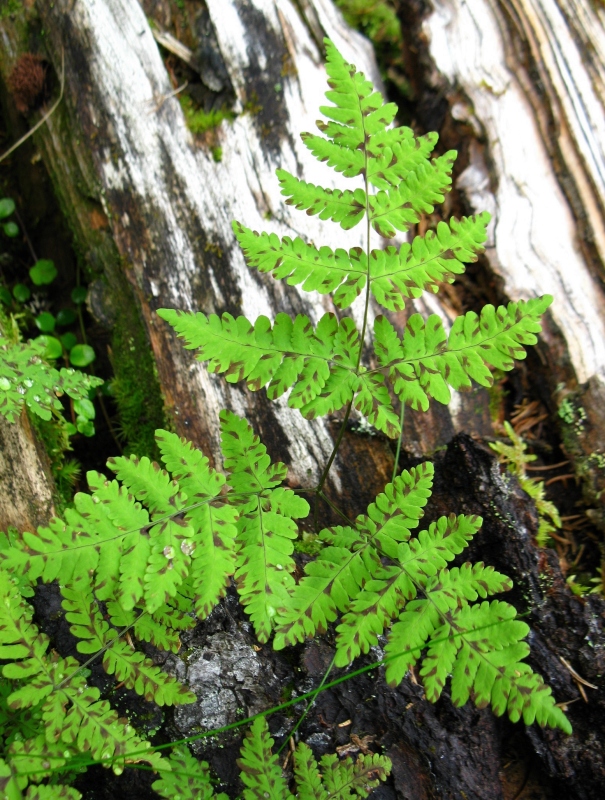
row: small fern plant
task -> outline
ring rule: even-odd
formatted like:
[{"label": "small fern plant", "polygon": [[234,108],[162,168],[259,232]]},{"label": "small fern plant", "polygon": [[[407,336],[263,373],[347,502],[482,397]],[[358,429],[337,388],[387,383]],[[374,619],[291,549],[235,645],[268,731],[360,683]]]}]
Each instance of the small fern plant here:
[{"label": "small fern plant", "polygon": [[[233,580],[259,641],[283,648],[336,625],[336,665],[344,666],[386,637],[386,678],[395,686],[416,663],[429,701],[437,701],[451,676],[451,697],[456,706],[471,700],[513,719],[572,730],[542,678],[526,664],[528,626],[516,618],[515,608],[495,596],[511,588],[511,580],[482,563],[451,565],[481,528],[480,517],[450,514],[419,528],[432,488],[434,468],[428,461],[395,477],[356,520],[319,531],[320,550],[296,583],[293,546],[310,506],[299,492],[285,486],[287,466],[274,462],[246,420],[223,410],[221,424],[224,474],[211,468],[207,457],[190,443],[167,431],[155,432],[163,466],[135,456],[109,459],[115,481],[93,471],[87,474],[90,492],[76,494],[73,507],[38,531],[0,539],[0,565],[9,619],[29,620],[20,599],[36,581],[59,581],[65,614],[87,663],[100,655],[106,670],[140,695],[166,705],[194,702],[195,696],[123,639],[124,635],[178,653],[180,632],[208,616]],[[310,419],[344,409],[341,431],[316,487],[304,490],[319,498],[353,408],[390,437],[401,436],[401,416],[393,403],[427,411],[431,400],[448,403],[451,391],[491,385],[493,369],[510,370],[536,340],[541,316],[552,300],[549,296],[458,316],[448,333],[438,316],[410,315],[402,337],[385,315],[376,317],[371,356],[363,360],[371,296],[389,312],[403,309],[406,302],[453,280],[482,251],[489,214],[449,221],[397,248],[370,249],[370,229],[387,238],[406,231],[443,199],[450,185],[454,152],[430,159],[437,135],[416,138],[410,129],[389,127],[397,111],[326,41],[330,105],[321,109],[328,120],[317,124],[324,136],[302,134],[313,155],[363,186],[329,191],[277,170],[288,203],[349,229],[366,219],[366,247],[345,251],[251,230],[236,222],[233,229],[250,266],[309,291],[329,292],[340,313],[363,293],[364,315],[360,332],[350,316],[326,313],[315,327],[307,317],[278,314],[274,320],[186,313],[166,309],[159,312],[213,370],[275,398],[288,392],[288,403]],[[80,748],[124,764],[123,731],[94,691],[83,687],[82,667],[48,652],[48,643],[26,621],[27,640],[13,622],[0,629],[8,711],[18,714],[23,706],[44,719],[45,741],[28,740],[32,749],[61,741],[64,755],[76,740]],[[297,762],[318,787],[299,797],[339,797],[328,785],[333,763],[316,767],[304,749]],[[92,722],[91,735],[74,731],[97,702],[108,733],[108,751],[103,750]],[[289,796],[279,780],[269,792],[272,798]],[[246,798],[264,797],[248,784]]]},{"label": "small fern plant", "polygon": [[[242,796],[243,800],[338,800],[354,800],[367,797],[375,787],[389,775],[392,765],[388,758],[375,754],[360,755],[355,762],[349,757],[341,760],[334,754],[323,756],[318,764],[310,748],[303,743],[299,743],[294,754],[294,780],[296,787],[296,795],[290,792],[277,757],[272,751],[273,742],[264,717],[257,717],[247,734],[241,750],[241,757],[237,762],[240,769],[240,777],[245,787]],[[159,795],[168,800],[229,800],[225,793],[215,794],[211,781],[208,765],[195,759],[185,747],[174,749],[169,761],[171,769],[151,786]]]}]

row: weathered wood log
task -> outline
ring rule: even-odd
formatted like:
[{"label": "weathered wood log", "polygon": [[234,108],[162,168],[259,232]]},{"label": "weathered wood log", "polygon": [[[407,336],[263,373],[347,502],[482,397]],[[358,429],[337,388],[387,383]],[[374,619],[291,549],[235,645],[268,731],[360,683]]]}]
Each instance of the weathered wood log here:
[{"label": "weathered wood log", "polygon": [[[273,317],[277,311],[305,312],[315,319],[328,307],[326,299],[307,295],[247,270],[231,235],[233,217],[253,228],[300,235],[336,246],[355,243],[335,227],[292,213],[280,197],[273,169],[280,165],[327,186],[332,176],[312,160],[297,138],[300,130],[311,129],[325,88],[320,42],[327,33],[348,58],[379,82],[367,42],[347,28],[329,0],[207,0],[206,4],[185,3],[182,13],[162,0],[120,0],[38,0],[28,25],[44,25],[48,57],[58,72],[65,53],[65,103],[35,138],[82,253],[107,285],[107,306],[137,308],[149,337],[162,391],[174,428],[217,459],[219,409],[227,406],[249,418],[273,455],[291,465],[293,482],[305,483],[318,473],[332,447],[334,421],[307,423],[284,405],[268,404],[263,393],[253,395],[212,376],[188,354],[153,312],[160,306]],[[576,226],[595,191],[585,161],[572,155],[569,135],[547,145],[548,114],[538,121],[511,44],[522,29],[533,44],[532,26],[497,26],[505,11],[473,0],[462,7],[440,3],[424,24],[425,40],[414,42],[418,93],[443,93],[462,127],[442,133],[466,142],[458,187],[470,209],[494,212],[493,236],[483,270],[500,278],[499,298],[554,293],[557,302],[540,349],[545,401],[556,411],[558,383],[568,392],[582,391],[590,425],[575,431],[580,468],[603,444],[603,410],[596,404],[605,368],[598,215],[586,213],[585,228]],[[354,732],[375,734],[396,760],[395,781],[382,797],[502,797],[504,791],[497,773],[512,726],[471,708],[456,712],[445,699],[435,708],[422,700],[420,689],[408,680],[397,693],[367,679],[325,697],[303,733],[319,748],[345,743],[349,729],[333,727],[351,717]],[[535,527],[524,499],[517,498],[510,529],[489,511],[512,513],[492,468],[467,440],[459,440],[443,480],[451,483],[448,511],[473,511],[489,517],[481,557],[513,575],[528,592],[538,631],[538,664],[562,700],[576,699],[577,691],[558,655],[564,655],[592,680],[603,671],[589,651],[580,665],[575,660],[587,634],[602,649],[599,602],[572,600],[556,574],[554,594],[540,586],[540,558],[530,540]],[[193,633],[191,659],[173,664],[199,689],[200,703],[176,713],[169,731],[174,737],[215,722],[204,703],[211,679],[221,684],[221,719],[231,722],[240,706],[249,711],[274,702],[293,668],[265,648],[255,656],[241,611],[232,608],[231,615],[221,610]],[[578,732],[568,740],[531,731],[520,746],[537,751],[568,797],[589,798],[603,782],[602,747],[598,742],[597,701],[587,709],[580,701],[569,708]],[[212,135],[212,146],[223,150],[218,163],[207,143],[190,135],[145,12],[193,52],[207,97],[233,98],[234,121],[222,123]],[[390,476],[393,455],[387,442],[349,431],[331,486],[345,509],[358,512]],[[453,407],[406,417],[406,451],[416,457],[447,442],[460,429],[486,435],[490,426],[485,393],[458,396]],[[0,64],[4,76],[29,43],[20,20],[0,19],[4,54]],[[300,655],[311,684],[330,659],[310,645]],[[409,31],[420,33],[423,25],[419,9],[400,3]],[[204,751],[227,784],[234,785],[218,749]],[[230,666],[241,649],[250,668],[241,681]],[[575,183],[558,185],[562,152]],[[461,22],[474,16],[481,18],[476,40]],[[575,245],[577,231],[591,231],[596,244]],[[204,667],[204,651],[216,655],[218,669]],[[557,626],[569,625],[569,641],[557,641]],[[592,498],[596,504],[601,478],[592,472]],[[107,796],[127,796],[123,784],[111,785]],[[513,568],[499,560],[499,547],[512,559]]]},{"label": "weathered wood log", "polygon": [[487,261],[492,274],[501,279],[503,292],[510,297],[525,297],[550,291],[555,298],[542,352],[547,361],[544,398],[555,408],[566,400],[576,411],[559,418],[564,443],[584,482],[587,500],[596,506],[595,519],[603,527],[605,475],[598,455],[605,452],[605,166],[605,33],[603,8],[590,2],[558,0],[516,0],[459,2],[455,0],[435,0],[431,10],[408,0],[398,0],[417,99],[428,92],[446,99],[458,129],[453,135],[450,122],[448,135],[464,142],[466,167],[457,179],[457,188],[464,194],[470,210],[489,209],[494,215]]}]

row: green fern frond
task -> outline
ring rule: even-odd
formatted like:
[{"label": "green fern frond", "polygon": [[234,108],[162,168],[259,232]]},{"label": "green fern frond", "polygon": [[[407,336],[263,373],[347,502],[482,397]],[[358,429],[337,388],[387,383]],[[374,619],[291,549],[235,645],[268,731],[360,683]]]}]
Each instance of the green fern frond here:
[{"label": "green fern frond", "polygon": [[208,459],[189,443],[173,434],[163,431],[156,431],[156,438],[164,463],[187,496],[190,507],[186,513],[185,518],[195,532],[192,539],[192,560],[190,582],[192,587],[196,614],[201,620],[206,617],[225,593],[235,569],[235,546],[237,510],[227,502],[209,502],[220,496],[227,482],[223,475],[210,468]]},{"label": "green fern frond", "polygon": [[155,781],[152,785],[152,789],[163,798],[167,800],[229,800],[225,793],[215,794],[211,783],[208,764],[197,759],[191,754],[186,746],[174,747],[166,765],[167,769],[162,770],[160,779]]},{"label": "green fern frond", "polygon": [[80,585],[74,588],[62,587],[63,600],[62,604],[73,635],[80,640],[77,645],[78,651],[87,654],[103,652],[103,667],[108,674],[114,674],[116,679],[135,691],[149,701],[153,701],[159,705],[174,705],[194,702],[196,697],[172,676],[165,673],[143,654],[134,650],[129,644],[118,638],[118,632],[104,620],[92,595],[86,588]]},{"label": "green fern frond", "polygon": [[429,396],[447,405],[451,398],[449,386],[457,390],[471,389],[472,380],[484,386],[491,386],[493,380],[490,367],[508,371],[514,367],[514,359],[523,359],[526,354],[524,346],[537,343],[536,334],[541,330],[540,317],[552,302],[552,296],[546,295],[540,298],[508,304],[497,309],[490,305],[485,306],[479,315],[469,312],[455,319],[448,337],[438,316],[432,314],[425,322],[419,314],[410,316],[402,341],[398,337],[391,323],[384,317],[377,317],[375,324],[375,350],[380,367],[387,369],[398,397],[413,408],[425,411],[429,408]]},{"label": "green fern frond", "polygon": [[289,791],[276,755],[271,752],[274,741],[270,736],[265,717],[257,717],[245,737],[241,751],[241,757],[236,761],[241,770],[240,778],[246,787],[242,795],[245,800],[294,800]]},{"label": "green fern frond", "polygon": [[321,531],[318,538],[326,544],[316,559],[305,566],[306,575],[295,588],[287,602],[279,609],[274,648],[280,649],[287,645],[326,630],[327,624],[335,620],[338,612],[347,612],[352,599],[359,595],[361,588],[381,570],[380,554],[384,550],[387,554],[398,549],[410,536],[410,530],[417,526],[429,497],[434,470],[430,463],[424,463],[417,468],[402,472],[368,508],[368,514],[358,516],[356,528],[337,527]]},{"label": "green fern frond", "polygon": [[246,421],[227,411],[222,411],[220,415],[225,468],[231,472],[227,481],[235,492],[247,493],[256,492],[254,496],[241,498],[239,508],[236,569],[235,576],[240,598],[254,625],[257,637],[262,642],[266,642],[271,632],[277,607],[287,601],[289,589],[295,584],[291,575],[296,565],[291,556],[298,531],[294,520],[309,515],[309,504],[292,491],[279,486],[287,474],[286,466],[280,463],[272,464],[265,448]]},{"label": "green fern frond", "polygon": [[512,606],[501,601],[485,602],[478,605],[468,606],[451,612],[446,622],[434,631],[421,672],[427,697],[434,701],[441,695],[447,674],[452,673],[452,699],[455,705],[462,705],[471,697],[480,708],[491,704],[496,715],[502,715],[507,709],[512,720],[517,721],[522,715],[527,725],[537,720],[542,726],[558,727],[571,734],[571,727],[563,712],[556,705],[550,689],[544,685],[542,678],[534,673],[522,660],[529,652],[529,646],[522,640],[529,632],[529,626],[515,619],[516,611]]},{"label": "green fern frond", "polygon": [[58,398],[65,393],[75,400],[87,398],[91,388],[101,385],[104,380],[69,368],[55,369],[46,364],[43,359],[45,348],[43,344],[32,341],[25,343],[10,343],[0,332],[0,413],[7,418],[9,422],[14,422],[25,404],[29,410],[45,420],[50,420],[53,412],[61,412],[62,405]]},{"label": "green fern frond", "polygon": [[350,758],[341,761],[335,754],[323,755],[320,763],[324,785],[327,791],[327,797],[334,800],[351,800],[358,797],[367,797],[374,788],[387,778],[391,770],[391,763],[388,758],[377,754],[360,755],[354,763]]},{"label": "green fern frond", "polygon": [[[132,728],[120,721],[107,702],[99,699],[99,689],[87,687],[80,673],[80,664],[71,657],[63,659],[55,655],[47,655],[49,641],[31,622],[32,610],[22,599],[15,584],[4,570],[0,570],[0,658],[8,662],[2,668],[3,677],[18,683],[7,699],[8,707],[13,710],[40,707],[45,729],[42,742],[59,743],[63,765],[66,759],[64,751],[72,746],[82,753],[90,753],[91,757],[111,765],[116,772],[121,772],[126,759],[147,762],[156,767],[161,757],[150,751],[149,743],[141,741]],[[17,761],[17,752],[27,753],[26,743],[14,742],[12,746],[13,758],[19,772],[39,770],[39,755],[35,766],[20,770]],[[32,752],[40,753],[40,742],[32,742]]]},{"label": "green fern frond", "polygon": [[399,250],[391,246],[384,250],[372,250],[370,256],[370,282],[372,294],[381,305],[392,311],[404,309],[404,298],[419,298],[423,292],[429,290],[436,293],[440,282],[453,283],[455,276],[464,272],[464,263],[475,262],[487,238],[486,229],[491,216],[485,212],[475,217],[464,217],[459,221],[452,218],[449,223],[439,222],[435,231],[428,231],[424,237],[416,236],[411,243],[404,243]]},{"label": "green fern frond", "polygon": [[[429,230],[425,237],[416,236],[411,244],[406,243],[398,250],[394,247],[371,251],[369,275],[372,294],[381,305],[390,310],[401,310],[404,306],[404,299],[419,297],[426,289],[437,293],[439,282],[453,282],[455,276],[465,271],[463,264],[475,261],[482,250],[490,215],[485,212],[475,217],[439,223],[435,232]],[[287,236],[280,240],[275,234],[257,233],[234,221],[233,229],[248,265],[277,279],[286,279],[290,285],[302,285],[303,290],[334,294],[333,299],[337,308],[346,309],[366,286],[368,271],[366,255],[358,246],[347,252],[341,249],[334,251],[327,247],[318,248],[298,238],[293,240]]]}]

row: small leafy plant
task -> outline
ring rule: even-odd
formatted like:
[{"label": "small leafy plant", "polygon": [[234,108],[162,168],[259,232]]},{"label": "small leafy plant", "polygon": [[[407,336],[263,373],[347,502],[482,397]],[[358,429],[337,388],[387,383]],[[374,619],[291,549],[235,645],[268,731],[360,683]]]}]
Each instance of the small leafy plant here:
[{"label": "small leafy plant", "polygon": [[[250,266],[306,290],[330,294],[340,313],[363,295],[364,313],[360,332],[347,314],[326,313],[315,327],[308,317],[278,314],[275,320],[159,311],[213,371],[256,392],[265,386],[271,400],[288,393],[288,404],[310,419],[344,410],[340,432],[316,487],[286,488],[287,466],[273,462],[247,422],[229,411],[221,412],[223,474],[211,468],[208,459],[190,443],[167,431],[155,432],[163,466],[135,456],[109,459],[116,481],[88,472],[89,494],[79,493],[62,519],[0,544],[5,623],[0,625],[6,714],[30,713],[35,734],[10,744],[7,770],[20,787],[27,772],[16,759],[21,747],[37,754],[45,748],[64,765],[79,752],[88,752],[119,771],[133,752],[163,773],[154,787],[165,796],[213,797],[207,771],[182,750],[172,757],[173,775],[146,750],[85,683],[79,663],[48,652],[48,642],[32,627],[24,596],[37,581],[59,580],[65,613],[81,654],[103,657],[103,667],[128,687],[161,705],[193,702],[196,697],[137,650],[123,644],[124,634],[176,653],[180,648],[179,633],[209,615],[233,580],[259,641],[282,648],[336,626],[336,664],[344,667],[386,635],[386,676],[396,686],[417,662],[428,700],[437,701],[451,676],[451,698],[457,706],[472,701],[516,720],[572,730],[542,678],[526,664],[528,627],[509,604],[493,597],[511,588],[511,580],[482,563],[449,566],[481,528],[480,517],[451,514],[418,529],[432,489],[433,467],[428,461],[395,477],[356,520],[319,531],[320,550],[296,583],[293,547],[310,507],[302,492],[325,500],[323,488],[353,409],[391,438],[401,436],[403,407],[426,411],[432,400],[448,404],[452,391],[491,385],[493,369],[509,370],[535,340],[550,296],[464,314],[447,330],[439,316],[410,315],[402,337],[385,315],[375,318],[372,353],[366,343],[371,296],[389,312],[404,309],[406,302],[451,281],[482,251],[489,214],[449,221],[397,248],[371,249],[371,229],[388,239],[411,228],[441,200],[450,185],[454,151],[430,158],[438,136],[415,137],[410,129],[390,127],[397,111],[326,41],[330,90],[319,135],[301,135],[313,155],[359,185],[330,191],[277,170],[287,203],[349,229],[366,219],[366,247],[347,251],[251,230],[236,221],[232,227]],[[294,763],[300,798],[344,798],[362,794],[389,769],[377,755],[353,764],[325,756],[319,767],[306,747],[300,745]],[[257,721],[243,749],[241,763],[245,799],[291,797],[272,753],[267,728]]]}]

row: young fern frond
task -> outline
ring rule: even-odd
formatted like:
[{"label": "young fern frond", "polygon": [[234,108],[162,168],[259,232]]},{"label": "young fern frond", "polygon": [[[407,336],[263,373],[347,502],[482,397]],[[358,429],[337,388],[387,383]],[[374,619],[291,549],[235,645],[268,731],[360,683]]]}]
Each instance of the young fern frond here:
[{"label": "young fern frond", "polygon": [[58,413],[63,409],[59,398],[63,393],[76,400],[87,398],[90,389],[102,384],[103,380],[70,368],[54,369],[43,361],[45,346],[39,342],[31,341],[27,343],[10,343],[0,330],[0,413],[7,418],[9,422],[14,422],[20,413],[24,405],[43,420],[50,420],[53,412]]}]

